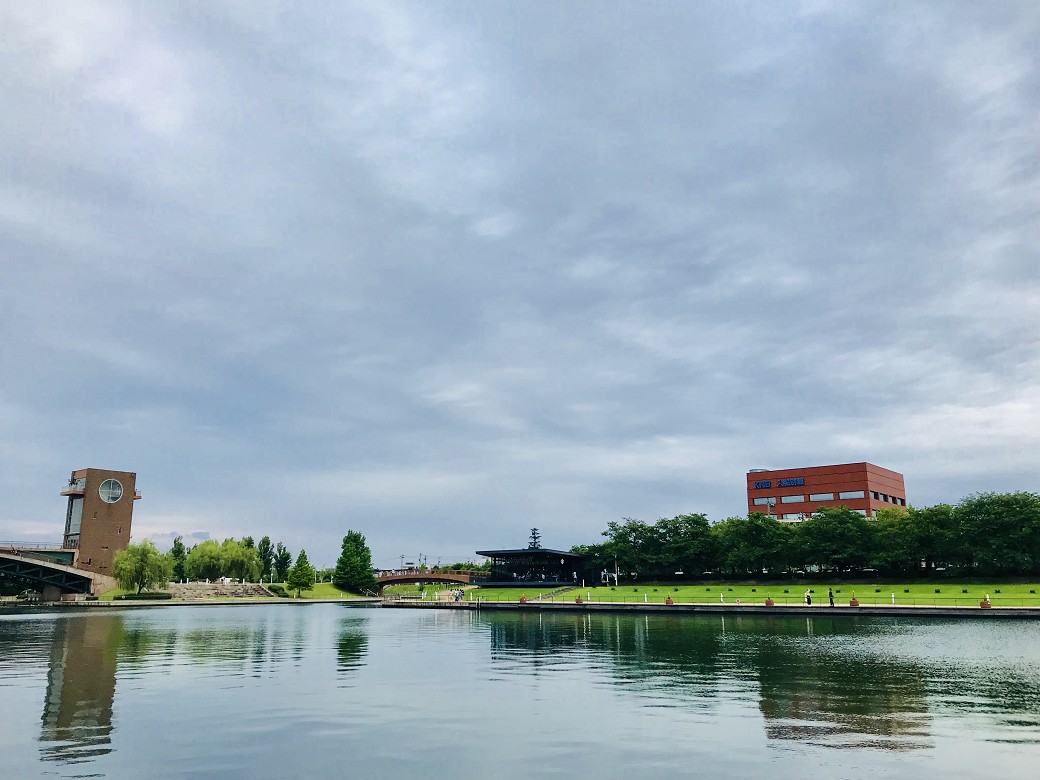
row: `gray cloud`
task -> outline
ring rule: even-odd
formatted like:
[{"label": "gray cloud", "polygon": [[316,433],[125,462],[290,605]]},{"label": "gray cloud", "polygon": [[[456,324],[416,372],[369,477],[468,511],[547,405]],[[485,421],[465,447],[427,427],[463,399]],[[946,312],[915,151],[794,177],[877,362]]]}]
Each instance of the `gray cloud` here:
[{"label": "gray cloud", "polygon": [[7,502],[0,512],[0,539],[57,538],[64,512],[56,490],[69,470],[89,465],[137,470],[144,497],[135,510],[137,534],[269,535],[328,563],[347,527],[363,530],[382,564],[421,552],[455,559],[487,546],[519,544],[534,524],[553,547],[594,540],[610,519],[703,511],[716,518],[743,511],[743,472],[753,467],[868,460],[905,472],[913,503],[953,501],[974,490],[1034,489],[1040,448],[1040,312],[1037,13],[1032,4],[618,4],[410,3],[247,4],[29,3],[0,8],[0,250],[7,283],[0,288],[0,437]]}]

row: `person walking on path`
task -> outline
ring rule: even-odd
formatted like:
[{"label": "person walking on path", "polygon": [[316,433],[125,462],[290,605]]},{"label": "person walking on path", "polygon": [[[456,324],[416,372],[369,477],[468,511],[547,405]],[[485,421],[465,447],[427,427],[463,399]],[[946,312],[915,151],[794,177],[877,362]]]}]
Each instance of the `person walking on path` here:
[{"label": "person walking on path", "polygon": [[828,592],[829,604],[830,607],[834,607],[834,597],[833,590],[832,588],[828,588]]},{"label": "person walking on path", "polygon": [[811,598],[811,589],[806,589],[804,596],[806,606],[811,606],[812,601]]}]

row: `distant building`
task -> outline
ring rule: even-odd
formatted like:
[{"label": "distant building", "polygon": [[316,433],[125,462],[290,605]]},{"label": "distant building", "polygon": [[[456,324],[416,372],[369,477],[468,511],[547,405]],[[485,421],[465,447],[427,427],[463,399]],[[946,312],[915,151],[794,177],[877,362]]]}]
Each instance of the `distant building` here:
[{"label": "distant building", "polygon": [[491,570],[483,586],[524,586],[531,585],[562,586],[579,584],[583,579],[594,581],[586,576],[584,556],[571,552],[530,546],[526,548],[476,551],[476,554],[490,559]]},{"label": "distant building", "polygon": [[747,489],[748,511],[772,514],[782,521],[798,522],[822,507],[846,507],[869,517],[875,516],[877,510],[887,507],[906,507],[906,497],[903,474],[865,462],[777,470],[753,469],[747,473]]},{"label": "distant building", "polygon": [[136,473],[88,468],[72,472],[68,485],[62,489],[61,495],[69,497],[62,548],[76,551],[74,566],[78,568],[112,577],[112,565],[115,554],[129,545],[134,501],[141,497],[136,490]]}]

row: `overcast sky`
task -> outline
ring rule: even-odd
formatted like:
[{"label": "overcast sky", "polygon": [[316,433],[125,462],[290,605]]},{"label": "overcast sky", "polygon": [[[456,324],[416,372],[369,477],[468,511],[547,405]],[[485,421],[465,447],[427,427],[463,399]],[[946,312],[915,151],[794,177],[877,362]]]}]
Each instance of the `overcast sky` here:
[{"label": "overcast sky", "polygon": [[713,520],[744,513],[747,470],[865,461],[903,472],[912,505],[954,502],[975,491],[1040,490],[1040,6],[1033,2],[469,2],[145,3],[0,0],[0,488],[0,540],[60,541],[68,473],[87,466],[138,472],[134,540],[267,535],[330,565],[348,528],[366,534],[377,565],[470,558],[477,548],[524,546],[533,525],[549,548],[596,542],[609,521],[702,512]]}]

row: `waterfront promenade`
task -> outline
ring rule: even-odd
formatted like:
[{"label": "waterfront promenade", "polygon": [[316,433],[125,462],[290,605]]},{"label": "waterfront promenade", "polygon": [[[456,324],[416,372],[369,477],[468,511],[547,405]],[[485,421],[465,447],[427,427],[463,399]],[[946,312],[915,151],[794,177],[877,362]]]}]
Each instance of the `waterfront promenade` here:
[{"label": "waterfront promenade", "polygon": [[470,601],[457,602],[406,600],[384,600],[381,606],[391,608],[434,609],[467,609],[472,610],[599,613],[609,612],[631,614],[722,615],[790,616],[794,615],[819,618],[868,616],[873,617],[907,617],[993,619],[1040,619],[1040,607],[990,607],[992,608],[913,605],[880,605],[840,606],[790,604],[767,606],[763,604],[697,603],[640,603],[552,601]]}]

